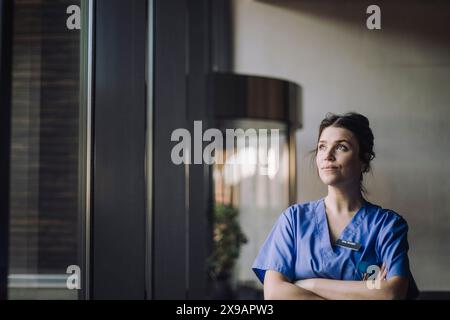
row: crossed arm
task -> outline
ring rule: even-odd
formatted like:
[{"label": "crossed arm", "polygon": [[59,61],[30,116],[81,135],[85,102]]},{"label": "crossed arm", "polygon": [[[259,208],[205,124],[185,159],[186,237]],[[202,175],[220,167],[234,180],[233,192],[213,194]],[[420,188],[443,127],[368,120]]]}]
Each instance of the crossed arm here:
[{"label": "crossed arm", "polygon": [[266,300],[333,300],[356,299],[368,300],[372,299],[379,300],[405,299],[408,287],[408,281],[405,277],[395,276],[387,280],[385,278],[387,271],[383,268],[377,277],[376,281],[372,280],[362,281],[354,281],[323,279],[316,278],[302,280],[292,283],[281,273],[271,270],[266,271],[264,283],[264,296]]}]

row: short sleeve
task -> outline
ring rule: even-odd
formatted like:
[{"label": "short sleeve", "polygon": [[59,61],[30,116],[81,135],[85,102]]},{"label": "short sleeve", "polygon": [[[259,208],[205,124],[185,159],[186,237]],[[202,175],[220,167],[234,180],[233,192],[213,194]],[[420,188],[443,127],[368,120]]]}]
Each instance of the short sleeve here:
[{"label": "short sleeve", "polygon": [[388,279],[394,276],[400,276],[409,277],[410,273],[408,255],[409,246],[407,238],[408,228],[407,222],[402,217],[395,215],[387,221],[381,230],[377,240],[377,250],[382,261],[380,261],[386,263],[388,271],[386,278]]},{"label": "short sleeve", "polygon": [[416,299],[419,294],[419,290],[410,270],[408,254],[409,246],[407,238],[408,228],[407,222],[401,217],[396,215],[388,221],[382,229],[377,240],[377,248],[382,262],[385,262],[388,269],[388,273],[386,277],[388,279],[394,276],[402,276],[408,278],[409,284],[406,299]]},{"label": "short sleeve", "polygon": [[252,268],[259,280],[264,283],[265,272],[268,270],[273,270],[281,273],[291,281],[293,280],[294,276],[295,246],[295,233],[292,225],[290,209],[286,209],[279,217],[261,248],[252,266]]}]

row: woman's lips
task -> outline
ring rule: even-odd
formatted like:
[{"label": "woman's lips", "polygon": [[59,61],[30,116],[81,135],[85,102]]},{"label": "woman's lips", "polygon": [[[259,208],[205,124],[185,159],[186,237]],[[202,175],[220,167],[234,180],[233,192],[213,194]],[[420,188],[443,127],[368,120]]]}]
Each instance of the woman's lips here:
[{"label": "woman's lips", "polygon": [[322,170],[327,171],[333,171],[338,169],[338,167],[325,167],[323,168],[322,169]]}]

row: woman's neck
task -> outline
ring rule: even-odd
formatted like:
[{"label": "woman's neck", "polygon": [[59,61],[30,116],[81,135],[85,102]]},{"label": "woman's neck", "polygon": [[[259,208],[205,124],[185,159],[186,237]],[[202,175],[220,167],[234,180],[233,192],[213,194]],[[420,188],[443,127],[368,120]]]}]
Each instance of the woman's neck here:
[{"label": "woman's neck", "polygon": [[328,194],[325,198],[325,203],[327,208],[333,213],[339,215],[348,215],[352,216],[364,203],[365,201],[363,197],[359,188],[347,189],[338,188],[333,186],[328,186]]}]

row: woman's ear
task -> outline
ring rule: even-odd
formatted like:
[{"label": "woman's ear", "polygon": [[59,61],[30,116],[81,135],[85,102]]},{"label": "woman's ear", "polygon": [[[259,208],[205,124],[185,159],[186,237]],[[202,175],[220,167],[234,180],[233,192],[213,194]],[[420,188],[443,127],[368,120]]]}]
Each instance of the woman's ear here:
[{"label": "woman's ear", "polygon": [[[367,168],[368,170],[369,164],[363,161],[362,162],[362,172],[366,172]],[[371,160],[371,156],[370,153],[365,153],[364,155],[367,162],[369,162]]]},{"label": "woman's ear", "polygon": [[366,172],[367,166],[368,168],[367,164],[363,163],[362,162],[361,171],[362,173]]}]

